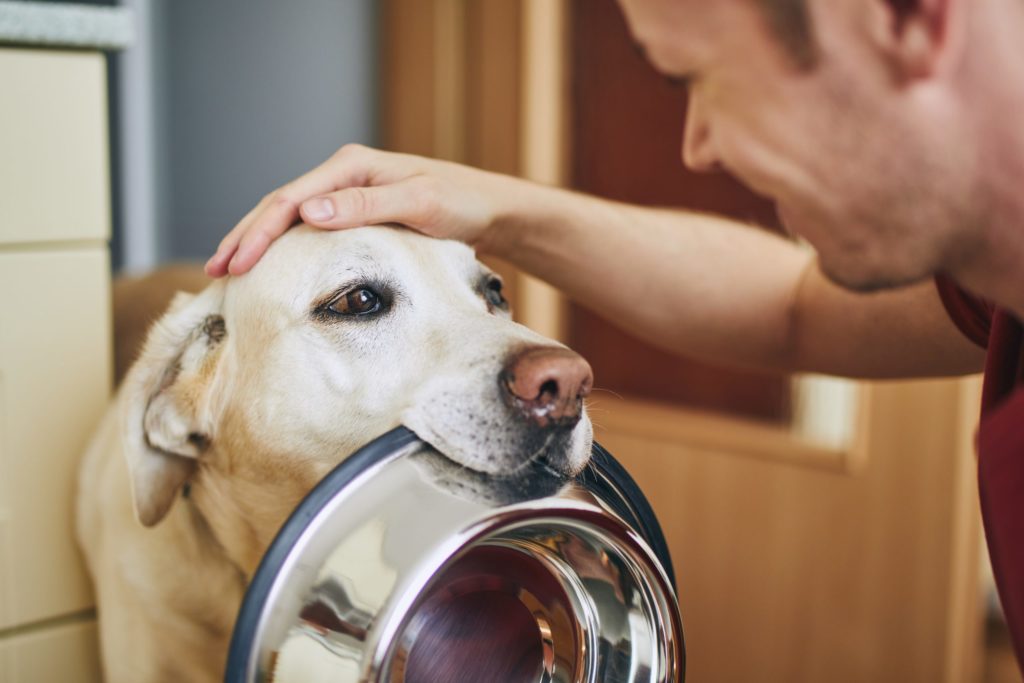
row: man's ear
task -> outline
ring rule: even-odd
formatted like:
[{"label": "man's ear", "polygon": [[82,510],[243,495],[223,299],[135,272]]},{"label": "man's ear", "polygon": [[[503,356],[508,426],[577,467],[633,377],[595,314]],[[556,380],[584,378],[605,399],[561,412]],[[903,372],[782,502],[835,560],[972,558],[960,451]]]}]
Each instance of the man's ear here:
[{"label": "man's ear", "polygon": [[194,474],[198,460],[213,440],[214,410],[212,402],[218,368],[227,332],[222,312],[224,282],[218,281],[197,295],[177,294],[167,313],[152,326],[139,358],[127,375],[123,388],[122,409],[124,451],[131,481],[133,501],[138,518],[146,526],[155,525],[165,516],[185,482]]},{"label": "man's ear", "polygon": [[872,32],[899,80],[904,81],[927,77],[935,73],[951,46],[953,16],[960,0],[870,0],[867,4],[872,6],[871,13]]}]

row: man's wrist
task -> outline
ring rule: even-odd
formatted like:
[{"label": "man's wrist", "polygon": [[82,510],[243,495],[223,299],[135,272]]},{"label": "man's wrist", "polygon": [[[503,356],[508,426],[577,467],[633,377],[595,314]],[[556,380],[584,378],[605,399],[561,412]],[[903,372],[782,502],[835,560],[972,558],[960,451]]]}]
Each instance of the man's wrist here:
[{"label": "man's wrist", "polygon": [[515,177],[505,177],[508,183],[496,193],[500,198],[496,203],[491,223],[482,236],[479,244],[475,245],[480,252],[506,259],[514,262],[518,253],[540,235],[534,233],[544,232],[548,233],[556,227],[558,210],[563,210],[570,194],[563,190]]},{"label": "man's wrist", "polygon": [[525,206],[529,201],[530,187],[524,187],[532,184],[517,177],[497,174],[490,174],[494,185],[489,191],[492,201],[490,220],[473,245],[478,252],[502,258],[515,249],[525,218]]}]

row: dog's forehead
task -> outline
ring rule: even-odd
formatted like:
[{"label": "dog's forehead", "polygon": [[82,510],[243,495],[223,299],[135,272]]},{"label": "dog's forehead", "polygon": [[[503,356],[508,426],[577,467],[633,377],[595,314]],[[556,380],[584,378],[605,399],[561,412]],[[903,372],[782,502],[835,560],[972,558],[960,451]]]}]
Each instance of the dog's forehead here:
[{"label": "dog's forehead", "polygon": [[337,231],[322,231],[302,225],[290,230],[274,243],[250,274],[233,283],[236,295],[243,298],[256,297],[263,301],[276,300],[286,305],[303,307],[326,290],[350,283],[353,279],[378,278],[401,284],[407,278],[443,285],[469,284],[475,281],[483,268],[470,247],[457,242],[426,237],[407,229],[379,226],[357,228]]}]

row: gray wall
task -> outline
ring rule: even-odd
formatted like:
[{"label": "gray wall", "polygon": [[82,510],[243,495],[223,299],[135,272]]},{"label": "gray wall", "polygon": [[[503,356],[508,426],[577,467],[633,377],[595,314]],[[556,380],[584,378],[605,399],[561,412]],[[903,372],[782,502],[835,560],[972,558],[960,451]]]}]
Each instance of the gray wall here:
[{"label": "gray wall", "polygon": [[153,93],[155,260],[206,259],[222,237],[265,193],[318,164],[344,143],[354,141],[372,144],[376,141],[376,13],[372,0],[150,0],[153,59]]}]

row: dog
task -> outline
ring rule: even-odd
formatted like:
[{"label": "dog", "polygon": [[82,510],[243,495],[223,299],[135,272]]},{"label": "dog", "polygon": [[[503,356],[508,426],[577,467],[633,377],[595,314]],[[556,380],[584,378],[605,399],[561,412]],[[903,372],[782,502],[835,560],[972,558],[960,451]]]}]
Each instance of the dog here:
[{"label": "dog", "polygon": [[221,681],[235,618],[248,582],[278,529],[307,492],[348,453],[395,426],[405,424],[457,466],[483,477],[505,477],[541,461],[544,471],[571,478],[588,462],[593,431],[583,402],[593,384],[590,366],[576,353],[512,321],[499,278],[476,259],[470,247],[391,227],[368,227],[328,233],[300,225],[279,238],[249,274],[217,280],[196,295],[179,294],[153,328],[82,459],[77,504],[77,534],[96,588],[103,667],[109,682]]}]

